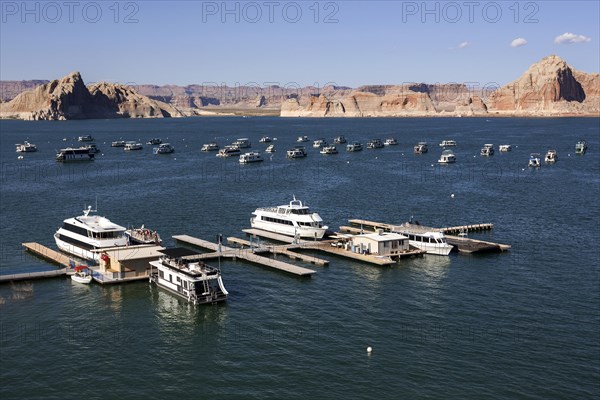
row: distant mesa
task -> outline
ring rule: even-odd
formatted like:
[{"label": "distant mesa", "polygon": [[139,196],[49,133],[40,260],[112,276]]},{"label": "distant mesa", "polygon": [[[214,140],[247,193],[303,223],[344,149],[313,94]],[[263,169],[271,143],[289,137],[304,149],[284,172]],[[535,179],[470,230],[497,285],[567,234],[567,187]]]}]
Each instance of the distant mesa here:
[{"label": "distant mesa", "polygon": [[315,87],[293,88],[273,85],[263,88],[248,86],[232,87],[213,85],[166,86],[146,85],[128,86],[103,82],[86,86],[78,72],[74,72],[63,78],[49,82],[43,81],[0,81],[0,118],[59,120],[96,118],[159,118],[201,115],[277,115],[284,117],[399,117],[456,116],[600,116],[600,75],[581,72],[573,69],[558,56],[551,55],[534,64],[518,79],[500,88],[472,88],[462,84],[433,84],[418,83],[398,85],[369,85],[356,88],[328,85],[322,88]]}]

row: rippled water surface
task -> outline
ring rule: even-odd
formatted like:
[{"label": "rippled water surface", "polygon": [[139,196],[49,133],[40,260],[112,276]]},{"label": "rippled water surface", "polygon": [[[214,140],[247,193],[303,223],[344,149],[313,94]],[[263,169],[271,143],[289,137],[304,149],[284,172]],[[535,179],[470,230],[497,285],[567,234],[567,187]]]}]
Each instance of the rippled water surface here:
[{"label": "rippled water surface", "polygon": [[[142,225],[158,229],[168,245],[174,245],[171,235],[186,234],[212,240],[217,234],[241,236],[255,207],[288,203],[293,194],[315,208],[333,229],[355,217],[400,224],[412,216],[425,225],[442,226],[492,222],[494,230],[471,236],[512,245],[512,250],[503,254],[434,256],[404,260],[394,267],[381,268],[326,255],[331,266],[318,268],[313,278],[302,279],[240,262],[222,261],[223,278],[231,297],[225,305],[194,307],[143,282],[112,286],[78,285],[64,278],[0,285],[0,398],[13,398],[299,398],[340,399],[347,398],[574,399],[592,398],[600,393],[600,286],[599,243],[600,123],[597,119],[346,119],[200,118],[196,119],[44,122],[0,121],[1,190],[0,204],[1,274],[55,268],[21,250],[20,242],[35,241],[54,248],[52,236],[63,219],[77,215],[97,198],[99,213],[122,225]],[[341,133],[351,141],[396,136],[399,146],[323,157],[310,146],[307,159],[286,160],[285,153],[299,135],[331,140]],[[235,159],[223,159],[199,151],[202,144],[214,140],[222,145],[240,137],[248,137],[259,152],[267,146],[257,141],[264,134],[275,138],[276,152],[262,163],[240,166]],[[56,164],[55,150],[74,143],[81,134],[92,134],[102,151],[92,164]],[[142,151],[129,153],[109,146],[112,140],[145,140],[158,136],[176,146],[175,154],[155,157],[147,144]],[[437,144],[445,138],[458,141],[456,165],[439,166],[436,161],[441,151]],[[557,149],[559,162],[534,170],[527,168],[529,153]],[[483,159],[478,152],[483,143],[512,144],[514,151]],[[27,139],[41,149],[18,160],[13,145]],[[417,141],[429,141],[430,153],[418,157],[411,152]],[[574,155],[574,144],[583,137],[591,147],[583,157]]]}]

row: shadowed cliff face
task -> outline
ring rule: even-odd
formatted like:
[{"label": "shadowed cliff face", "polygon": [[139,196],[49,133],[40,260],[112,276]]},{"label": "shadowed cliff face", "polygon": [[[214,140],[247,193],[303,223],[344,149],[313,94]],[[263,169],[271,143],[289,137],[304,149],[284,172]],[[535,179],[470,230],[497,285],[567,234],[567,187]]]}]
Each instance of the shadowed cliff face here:
[{"label": "shadowed cliff face", "polygon": [[148,98],[138,94],[132,89],[127,86],[103,83],[93,85],[88,89],[77,71],[59,79],[39,86],[32,90],[21,93],[11,101],[0,105],[0,115],[5,118],[13,118],[37,120],[60,120],[98,118],[134,118],[183,116],[178,110],[171,106]]}]

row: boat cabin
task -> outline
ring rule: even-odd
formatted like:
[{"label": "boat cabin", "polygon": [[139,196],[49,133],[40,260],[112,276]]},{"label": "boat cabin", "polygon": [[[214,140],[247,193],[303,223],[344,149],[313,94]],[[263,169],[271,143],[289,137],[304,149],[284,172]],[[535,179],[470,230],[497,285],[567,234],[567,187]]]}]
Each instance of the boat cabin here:
[{"label": "boat cabin", "polygon": [[352,238],[352,248],[354,252],[384,256],[393,256],[409,250],[409,238],[401,234],[379,231],[380,232],[357,235]]}]

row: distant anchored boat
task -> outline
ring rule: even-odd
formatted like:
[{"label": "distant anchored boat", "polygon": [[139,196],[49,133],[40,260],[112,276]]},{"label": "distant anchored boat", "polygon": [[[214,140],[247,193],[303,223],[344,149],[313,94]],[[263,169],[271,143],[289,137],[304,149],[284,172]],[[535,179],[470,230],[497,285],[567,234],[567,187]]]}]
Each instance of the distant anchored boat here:
[{"label": "distant anchored boat", "polygon": [[94,153],[89,150],[91,149],[85,146],[78,148],[71,148],[71,147],[59,150],[56,156],[56,160],[60,162],[69,162],[90,161],[94,161]]},{"label": "distant anchored boat", "polygon": [[26,141],[22,144],[16,144],[16,152],[36,152],[37,150],[37,146],[34,144],[30,143],[27,141]]}]

